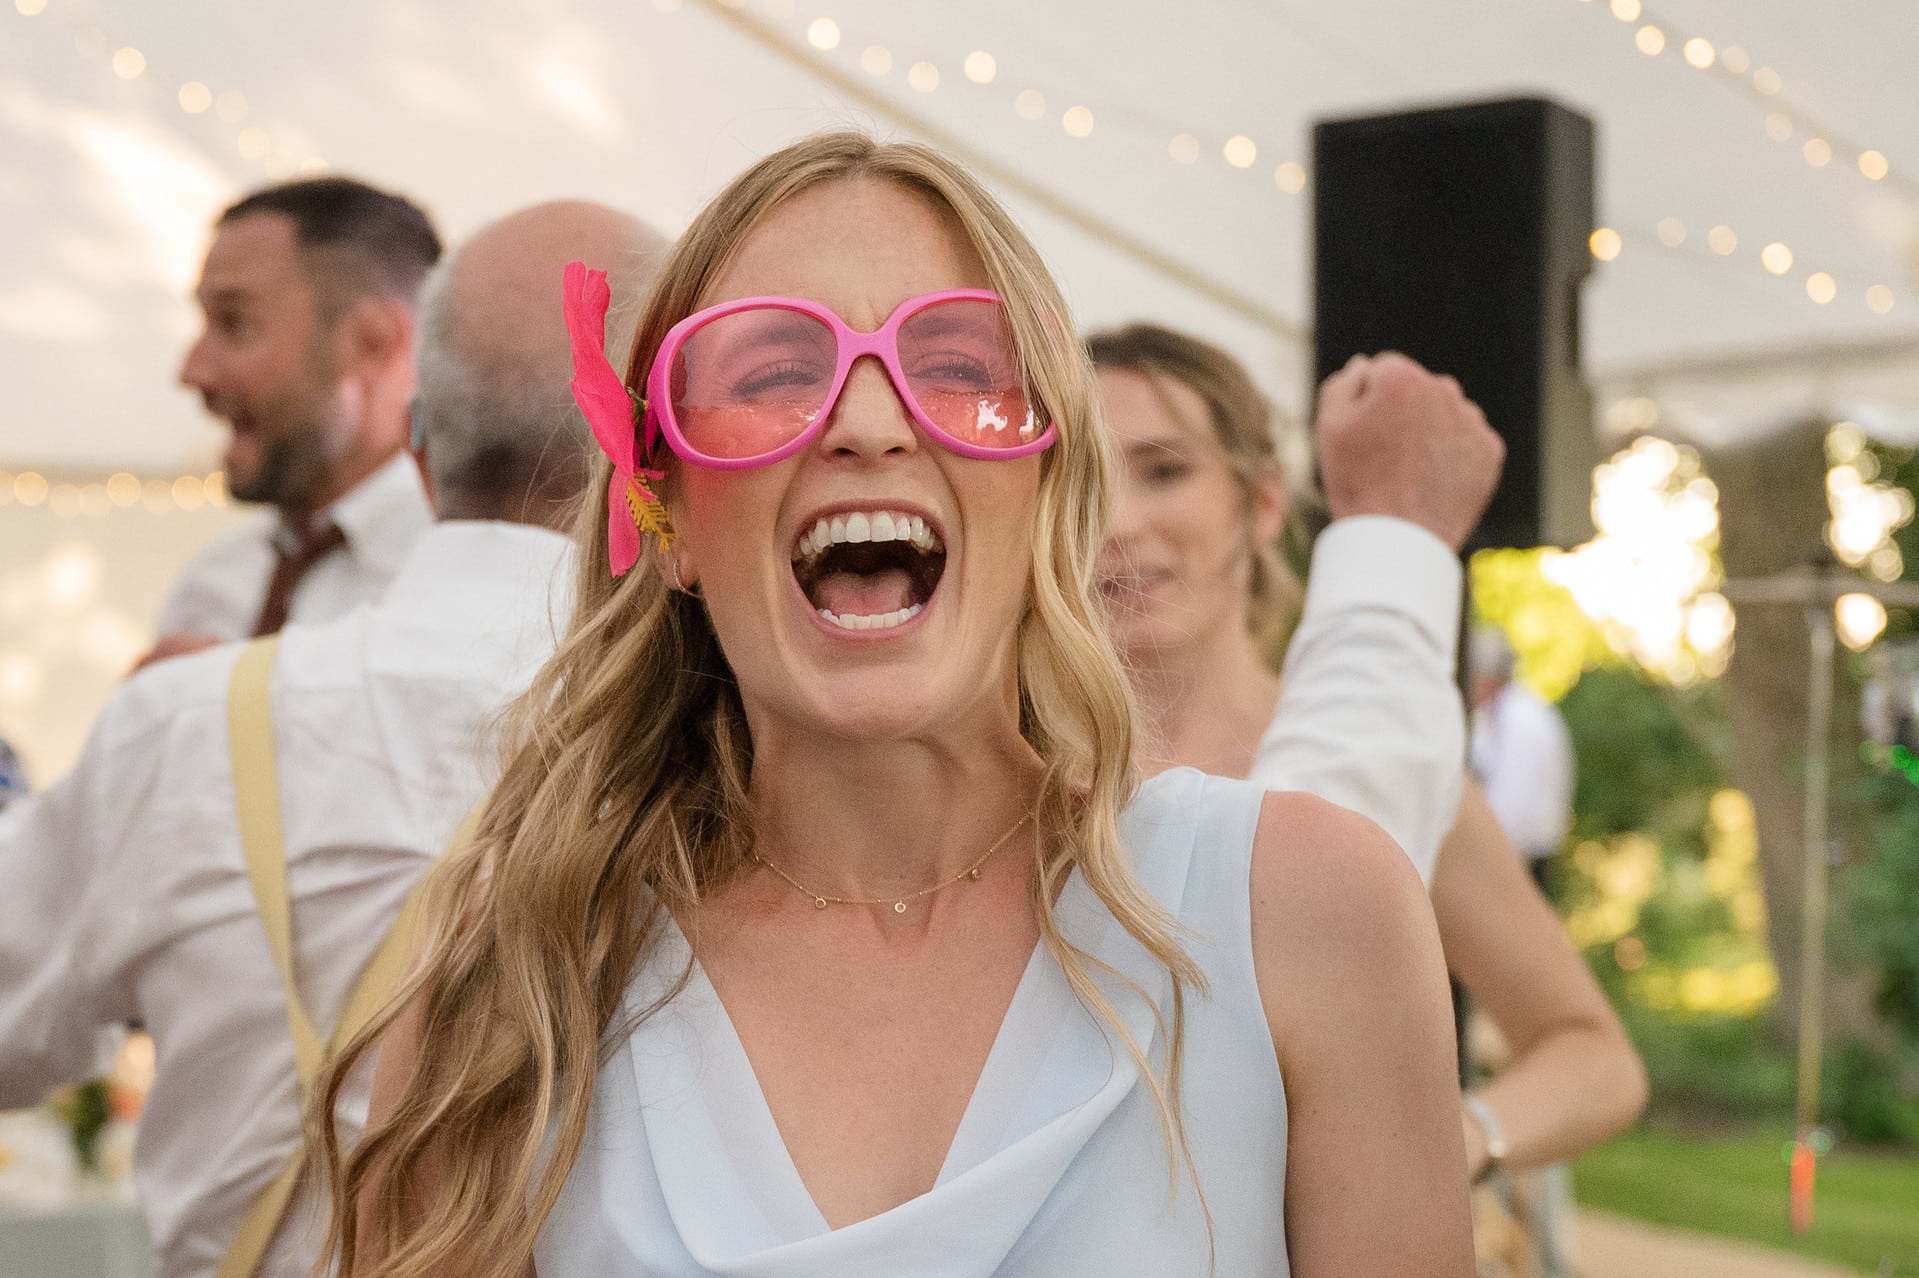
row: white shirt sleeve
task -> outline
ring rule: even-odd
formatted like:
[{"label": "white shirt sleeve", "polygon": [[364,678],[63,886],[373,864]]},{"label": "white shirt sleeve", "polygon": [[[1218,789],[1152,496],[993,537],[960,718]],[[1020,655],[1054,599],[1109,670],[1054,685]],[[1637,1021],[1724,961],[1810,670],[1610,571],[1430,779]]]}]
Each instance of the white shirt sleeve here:
[{"label": "white shirt sleeve", "polygon": [[1368,816],[1398,841],[1429,885],[1441,842],[1456,818],[1464,769],[1465,725],[1462,701],[1454,681],[1462,591],[1462,569],[1453,552],[1432,534],[1407,521],[1381,516],[1357,516],[1335,521],[1316,542],[1302,620],[1290,644],[1283,670],[1283,692],[1274,718],[1257,750],[1250,778],[1269,789],[1304,790]]},{"label": "white shirt sleeve", "polygon": [[125,852],[138,825],[141,801],[161,778],[163,745],[156,735],[144,750],[112,748],[125,688],[102,718],[73,772],[47,791],[18,801],[0,813],[0,1001],[0,1108],[36,1104],[54,1087],[88,1078],[97,1066],[97,1029],[133,1020],[139,1014],[130,977],[139,905],[146,885],[133,879]]}]

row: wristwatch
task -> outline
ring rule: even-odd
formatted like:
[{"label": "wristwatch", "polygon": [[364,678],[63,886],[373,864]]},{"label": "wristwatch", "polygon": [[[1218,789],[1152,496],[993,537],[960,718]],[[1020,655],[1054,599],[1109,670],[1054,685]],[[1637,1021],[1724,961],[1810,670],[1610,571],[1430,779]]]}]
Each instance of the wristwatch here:
[{"label": "wristwatch", "polygon": [[1462,1097],[1463,1108],[1479,1128],[1483,1137],[1486,1157],[1475,1179],[1475,1183],[1482,1182],[1499,1170],[1509,1154],[1509,1145],[1495,1111],[1483,1098],[1469,1093]]}]

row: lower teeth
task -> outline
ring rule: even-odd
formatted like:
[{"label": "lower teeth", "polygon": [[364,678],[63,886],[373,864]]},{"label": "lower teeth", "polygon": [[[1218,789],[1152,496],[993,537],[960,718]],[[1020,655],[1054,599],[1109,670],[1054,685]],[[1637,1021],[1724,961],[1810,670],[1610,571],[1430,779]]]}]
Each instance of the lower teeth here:
[{"label": "lower teeth", "polygon": [[887,614],[871,615],[839,615],[823,608],[818,610],[821,616],[836,626],[848,629],[878,629],[891,628],[902,624],[922,611],[923,605],[917,603]]}]

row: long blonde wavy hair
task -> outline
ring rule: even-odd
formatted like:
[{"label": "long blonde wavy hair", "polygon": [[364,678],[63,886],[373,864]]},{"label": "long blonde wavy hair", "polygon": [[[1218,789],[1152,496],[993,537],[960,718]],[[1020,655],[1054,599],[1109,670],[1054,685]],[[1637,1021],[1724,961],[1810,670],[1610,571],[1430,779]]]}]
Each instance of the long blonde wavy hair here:
[{"label": "long blonde wavy hair", "polygon": [[[506,765],[469,841],[440,860],[425,885],[426,942],[415,972],[387,1008],[330,1065],[312,1101],[316,1156],[334,1204],[331,1243],[344,1278],[363,1273],[369,1248],[391,1278],[453,1272],[478,1278],[519,1278],[581,1147],[597,1070],[628,1025],[614,1025],[627,983],[672,914],[682,916],[747,863],[754,836],[747,786],[754,752],[735,681],[701,603],[666,587],[650,555],[621,580],[607,575],[604,460],[580,519],[577,600],[566,638],[510,714]],[[1113,461],[1098,421],[1096,388],[1063,299],[1033,247],[998,203],[963,169],[931,149],[836,131],[807,138],[755,164],[708,204],[660,267],[635,336],[626,382],[640,388],[667,329],[692,311],[756,225],[790,198],[827,182],[891,180],[950,210],[1006,304],[1030,393],[1058,425],[1058,442],[1043,455],[1026,610],[1017,637],[1020,730],[1043,763],[1029,896],[1047,946],[1083,1003],[1118,1033],[1153,1091],[1166,1140],[1169,1175],[1192,1166],[1177,1113],[1185,997],[1204,984],[1166,913],[1138,883],[1118,839],[1116,820],[1134,785],[1128,687],[1088,596],[1108,509]],[[1074,867],[1129,934],[1171,973],[1171,1018],[1156,1027],[1169,1044],[1164,1074],[1154,1072],[1093,973],[1116,974],[1062,936],[1051,914],[1057,886]],[[331,1123],[342,1085],[406,1007],[418,1023],[418,1061],[387,1115],[348,1153]]]}]

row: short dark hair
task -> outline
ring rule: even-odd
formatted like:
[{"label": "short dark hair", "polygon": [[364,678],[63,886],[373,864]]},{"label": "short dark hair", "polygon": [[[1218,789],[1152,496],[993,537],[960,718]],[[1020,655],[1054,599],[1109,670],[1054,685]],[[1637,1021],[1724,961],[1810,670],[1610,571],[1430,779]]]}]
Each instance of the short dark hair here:
[{"label": "short dark hair", "polygon": [[350,178],[333,176],[287,182],[254,192],[223,211],[216,224],[225,225],[252,215],[272,213],[291,219],[306,269],[326,311],[338,315],[364,296],[384,296],[414,301],[427,273],[442,255],[442,242],[427,214],[409,200]]}]

